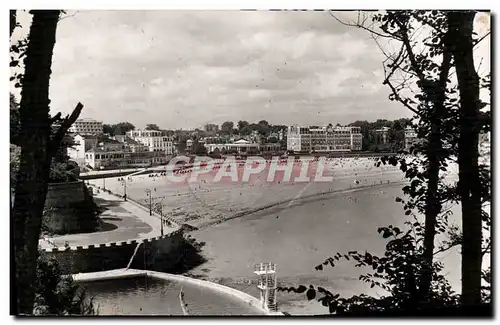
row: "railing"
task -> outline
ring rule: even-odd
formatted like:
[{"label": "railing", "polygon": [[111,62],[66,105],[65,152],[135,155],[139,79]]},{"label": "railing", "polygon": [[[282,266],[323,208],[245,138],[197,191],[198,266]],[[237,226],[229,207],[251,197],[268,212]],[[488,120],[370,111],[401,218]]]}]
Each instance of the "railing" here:
[{"label": "railing", "polygon": [[261,279],[258,283],[258,286],[262,287],[266,287],[271,289],[275,287],[276,285],[276,281],[272,278],[268,278],[267,281],[265,279]]},{"label": "railing", "polygon": [[[175,227],[181,227],[181,224],[176,220],[171,217],[164,215],[162,215],[157,212],[153,209],[152,212],[152,214],[159,218],[167,221],[171,223]],[[149,206],[145,205],[134,199],[130,199],[128,196],[127,198],[130,202],[146,211],[149,211]]]},{"label": "railing", "polygon": [[272,263],[259,263],[261,264],[256,264],[254,268],[254,272],[276,272],[276,264]]}]

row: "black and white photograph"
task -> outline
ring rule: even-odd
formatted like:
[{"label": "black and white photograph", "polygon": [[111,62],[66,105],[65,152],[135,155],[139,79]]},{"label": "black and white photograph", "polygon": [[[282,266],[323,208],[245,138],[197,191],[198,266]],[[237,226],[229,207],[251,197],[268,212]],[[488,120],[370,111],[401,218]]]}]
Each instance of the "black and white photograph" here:
[{"label": "black and white photograph", "polygon": [[411,9],[389,10],[277,9],[55,9],[9,9],[10,195],[9,241],[10,251],[10,316],[161,316],[165,317],[222,316],[272,318],[318,316],[333,318],[492,318],[492,176],[491,41],[493,12],[487,9]]}]

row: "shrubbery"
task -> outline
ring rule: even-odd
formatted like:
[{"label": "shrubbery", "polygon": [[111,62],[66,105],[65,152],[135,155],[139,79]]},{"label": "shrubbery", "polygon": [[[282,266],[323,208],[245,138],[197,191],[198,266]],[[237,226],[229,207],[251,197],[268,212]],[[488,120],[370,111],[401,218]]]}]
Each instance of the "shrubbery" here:
[{"label": "shrubbery", "polygon": [[68,161],[64,162],[53,162],[51,166],[49,177],[49,182],[56,182],[56,183],[77,181],[79,174],[79,167],[77,163],[73,161]]},{"label": "shrubbery", "polygon": [[36,315],[52,315],[56,316],[69,315],[96,315],[97,311],[92,298],[87,295],[84,289],[79,286],[78,283],[74,282],[71,276],[63,276],[56,260],[40,255],[38,259],[37,268],[37,274],[35,286],[35,302],[33,312]]}]

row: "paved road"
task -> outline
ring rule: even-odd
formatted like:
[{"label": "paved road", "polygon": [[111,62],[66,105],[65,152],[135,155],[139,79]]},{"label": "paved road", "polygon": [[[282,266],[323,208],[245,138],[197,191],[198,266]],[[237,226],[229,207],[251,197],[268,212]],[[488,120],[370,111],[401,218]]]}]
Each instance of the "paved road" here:
[{"label": "paved road", "polygon": [[[99,217],[105,224],[105,231],[90,233],[74,234],[61,236],[57,236],[40,240],[40,246],[46,249],[54,247],[64,247],[66,243],[70,246],[83,246],[104,244],[106,243],[148,238],[161,235],[161,230],[160,219],[155,216],[150,216],[147,210],[130,202],[125,202],[114,196],[106,193],[102,192],[94,195],[97,204],[106,209]],[[164,234],[174,231],[175,229],[164,225]]]},{"label": "paved road", "polygon": [[100,175],[104,175],[122,172],[135,172],[143,169],[145,168],[133,168],[129,169],[125,169],[111,170],[93,171],[85,172],[80,173],[80,176],[87,176]]}]

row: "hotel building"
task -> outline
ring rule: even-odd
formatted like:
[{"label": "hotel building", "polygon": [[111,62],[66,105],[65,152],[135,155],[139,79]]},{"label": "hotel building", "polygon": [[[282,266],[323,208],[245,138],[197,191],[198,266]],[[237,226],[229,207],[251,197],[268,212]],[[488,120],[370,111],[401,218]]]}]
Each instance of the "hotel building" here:
[{"label": "hotel building", "polygon": [[72,133],[77,133],[81,135],[99,135],[103,134],[103,124],[102,122],[91,119],[77,119],[69,129],[68,131]]},{"label": "hotel building", "polygon": [[144,145],[148,146],[150,151],[162,151],[169,155],[173,155],[174,149],[173,140],[173,136],[168,136],[166,131],[148,130],[133,130],[127,132],[126,135],[132,139]]},{"label": "hotel building", "polygon": [[362,150],[362,136],[360,127],[340,126],[335,127],[329,126],[302,126],[294,125],[288,127],[287,138],[287,150],[297,152],[323,152],[346,151],[358,151]]}]

